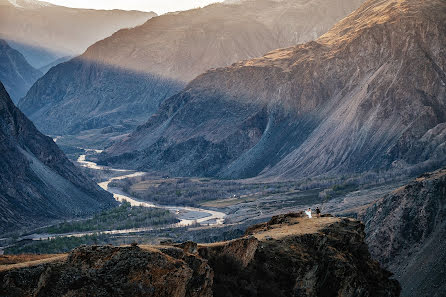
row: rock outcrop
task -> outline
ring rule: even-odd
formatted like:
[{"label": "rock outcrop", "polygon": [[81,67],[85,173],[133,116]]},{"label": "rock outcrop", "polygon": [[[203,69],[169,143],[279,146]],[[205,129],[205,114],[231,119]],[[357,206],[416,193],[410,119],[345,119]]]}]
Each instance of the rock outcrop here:
[{"label": "rock outcrop", "polygon": [[13,103],[2,84],[0,82],[0,234],[9,231],[17,230],[21,227],[30,227],[47,223],[52,220],[91,214],[116,205],[116,203],[111,194],[101,189],[91,180],[85,176],[71,163],[57,146],[52,139],[40,133],[34,126]]},{"label": "rock outcrop", "polygon": [[167,14],[151,19],[143,25],[132,29],[121,30],[111,36],[91,46],[83,55],[56,67],[35,84],[20,105],[21,110],[31,119],[42,132],[53,135],[76,134],[86,130],[99,129],[112,126],[128,132],[147,121],[148,117],[158,109],[160,103],[182,89],[186,83],[210,68],[226,66],[241,60],[260,56],[274,49],[312,40],[323,34],[337,21],[358,7],[364,0],[285,0],[281,1],[267,0],[249,0],[232,4],[222,3],[213,4],[199,9]]},{"label": "rock outcrop", "polygon": [[414,0],[369,0],[317,40],[290,48],[276,50],[260,58],[244,61],[225,68],[211,70],[193,80],[182,92],[166,100],[154,115],[127,138],[108,149],[102,161],[128,167],[167,171],[175,175],[209,176],[228,178],[245,178],[259,175],[264,178],[291,179],[326,174],[361,172],[370,170],[413,169],[425,166],[438,166],[446,162],[445,142],[446,138],[446,2],[439,0],[418,1]]},{"label": "rock outcrop", "polygon": [[389,279],[390,273],[380,268],[377,262],[371,259],[364,241],[364,226],[357,221],[330,217],[314,219],[291,217],[276,223],[270,223],[267,228],[260,226],[252,234],[232,241],[209,244],[198,244],[190,242],[168,246],[141,246],[121,247],[103,246],[81,247],[71,252],[66,259],[58,258],[50,263],[23,265],[19,268],[9,267],[5,269],[0,268],[0,294],[8,297],[19,296],[161,296],[169,297],[190,296],[202,297],[219,296],[279,297],[284,296],[399,296],[399,285],[397,281]]},{"label": "rock outcrop", "polygon": [[36,80],[42,76],[41,72],[30,65],[29,64],[21,53],[10,47],[6,41],[0,39],[0,80],[4,85],[6,89],[15,103],[20,99],[25,96],[26,93]]},{"label": "rock outcrop", "polygon": [[387,195],[366,210],[361,219],[365,222],[368,243],[371,254],[376,259],[386,268],[395,273],[396,278],[402,283],[402,296],[434,296],[438,297],[443,296],[446,289],[446,168],[430,173],[424,174],[405,186]]}]

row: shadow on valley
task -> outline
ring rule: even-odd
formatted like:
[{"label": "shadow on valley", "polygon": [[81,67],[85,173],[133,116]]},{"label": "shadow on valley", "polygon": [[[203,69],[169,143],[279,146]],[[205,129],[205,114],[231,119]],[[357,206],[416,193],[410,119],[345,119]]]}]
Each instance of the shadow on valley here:
[{"label": "shadow on valley", "polygon": [[[19,102],[19,107],[36,125],[42,132],[53,135],[67,135],[76,134],[88,130],[95,130],[96,134],[107,134],[115,132],[124,133],[130,131],[143,122],[157,109],[160,102],[174,94],[183,87],[183,83],[147,73],[138,72],[104,64],[96,61],[92,61],[78,57],[50,69],[47,75],[61,77],[57,88],[48,88],[47,84],[51,82],[45,77],[36,82],[29,91],[26,97]],[[82,89],[75,87],[77,85],[82,85]],[[86,145],[86,143],[79,140],[82,145]]]}]

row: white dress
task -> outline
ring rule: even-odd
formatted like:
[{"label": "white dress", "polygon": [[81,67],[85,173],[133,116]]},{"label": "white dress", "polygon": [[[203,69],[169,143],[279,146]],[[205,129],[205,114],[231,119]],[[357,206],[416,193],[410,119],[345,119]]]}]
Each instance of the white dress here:
[{"label": "white dress", "polygon": [[312,218],[312,215],[310,210],[309,210],[305,211],[305,212],[309,218]]}]

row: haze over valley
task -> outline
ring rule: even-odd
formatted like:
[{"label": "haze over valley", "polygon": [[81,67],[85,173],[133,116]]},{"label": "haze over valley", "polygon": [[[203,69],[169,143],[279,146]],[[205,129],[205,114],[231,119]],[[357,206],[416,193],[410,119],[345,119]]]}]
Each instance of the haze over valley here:
[{"label": "haze over valley", "polygon": [[34,0],[0,0],[0,296],[408,296],[445,296],[446,106],[446,1],[438,0],[242,0],[213,3],[167,1],[149,9],[150,1],[134,10],[106,10],[114,7],[127,8],[135,2],[66,2],[71,8]]},{"label": "haze over valley", "polygon": [[44,67],[60,58],[69,56],[73,57],[82,53],[92,44],[123,28],[130,28],[141,24],[157,14],[150,12],[109,10],[93,10],[69,8],[35,0],[0,0],[0,37],[8,41],[12,47],[20,51],[32,66],[38,69]]}]

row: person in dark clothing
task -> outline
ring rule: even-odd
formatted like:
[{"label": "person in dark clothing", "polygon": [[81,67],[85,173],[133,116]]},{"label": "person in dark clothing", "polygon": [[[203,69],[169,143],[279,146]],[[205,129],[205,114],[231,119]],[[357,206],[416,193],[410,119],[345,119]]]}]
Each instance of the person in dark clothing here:
[{"label": "person in dark clothing", "polygon": [[321,212],[319,208],[317,206],[316,211],[316,216],[319,217],[320,217]]}]

